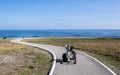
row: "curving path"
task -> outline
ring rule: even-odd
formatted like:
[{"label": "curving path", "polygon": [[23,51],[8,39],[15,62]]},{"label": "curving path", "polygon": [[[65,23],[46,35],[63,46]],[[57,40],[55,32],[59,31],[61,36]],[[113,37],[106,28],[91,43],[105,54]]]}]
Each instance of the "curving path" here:
[{"label": "curving path", "polygon": [[49,75],[116,75],[115,73],[106,66],[94,58],[84,53],[77,51],[77,63],[74,65],[69,63],[65,64],[60,64],[60,62],[58,60],[61,59],[62,59],[62,54],[67,51],[62,47],[49,45],[39,44],[24,42],[20,41],[23,39],[15,39],[11,41],[15,43],[23,44],[31,46],[40,48],[50,51],[53,55],[54,59],[58,59],[57,60],[57,63],[56,60],[54,62],[53,60],[53,65],[51,71]]}]

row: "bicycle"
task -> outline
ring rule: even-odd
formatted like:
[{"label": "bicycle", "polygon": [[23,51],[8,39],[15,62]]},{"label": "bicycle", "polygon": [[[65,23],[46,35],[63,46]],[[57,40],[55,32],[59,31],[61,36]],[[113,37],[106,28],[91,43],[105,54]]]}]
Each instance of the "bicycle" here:
[{"label": "bicycle", "polygon": [[67,51],[67,52],[63,54],[62,59],[63,57],[63,62],[73,62],[71,63],[76,64],[76,54],[74,50],[73,51],[74,47],[73,47],[69,44],[65,46],[65,48]]}]

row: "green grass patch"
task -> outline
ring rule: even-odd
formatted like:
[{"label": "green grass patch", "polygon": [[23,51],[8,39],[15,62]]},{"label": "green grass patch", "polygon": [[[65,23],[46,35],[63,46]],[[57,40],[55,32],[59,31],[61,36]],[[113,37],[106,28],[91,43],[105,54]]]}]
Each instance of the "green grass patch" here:
[{"label": "green grass patch", "polygon": [[[102,62],[106,65],[110,67],[112,67],[113,64],[116,68],[120,69],[120,64],[119,66],[120,62],[117,61],[110,57],[107,57],[100,55],[88,52],[85,52],[88,54],[96,58]],[[108,63],[109,63],[109,64],[108,65]]]}]

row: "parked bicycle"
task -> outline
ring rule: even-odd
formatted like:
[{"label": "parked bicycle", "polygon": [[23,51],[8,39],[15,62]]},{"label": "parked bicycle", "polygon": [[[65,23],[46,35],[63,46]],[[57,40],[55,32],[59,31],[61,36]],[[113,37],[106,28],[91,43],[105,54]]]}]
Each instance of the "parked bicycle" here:
[{"label": "parked bicycle", "polygon": [[70,44],[69,44],[65,45],[65,47],[66,51],[67,49],[66,53],[63,53],[62,58],[63,58],[63,62],[73,62],[71,63],[76,64],[76,54],[74,50],[74,47]]}]

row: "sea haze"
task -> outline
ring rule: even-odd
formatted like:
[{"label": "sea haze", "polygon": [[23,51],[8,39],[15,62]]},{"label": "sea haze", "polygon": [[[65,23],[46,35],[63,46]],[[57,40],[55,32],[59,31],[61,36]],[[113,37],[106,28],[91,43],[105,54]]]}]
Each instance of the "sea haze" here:
[{"label": "sea haze", "polygon": [[6,37],[11,38],[24,37],[22,36],[27,37],[74,37],[89,38],[120,38],[120,30],[0,30],[0,38],[4,37],[2,36],[8,36]]}]

